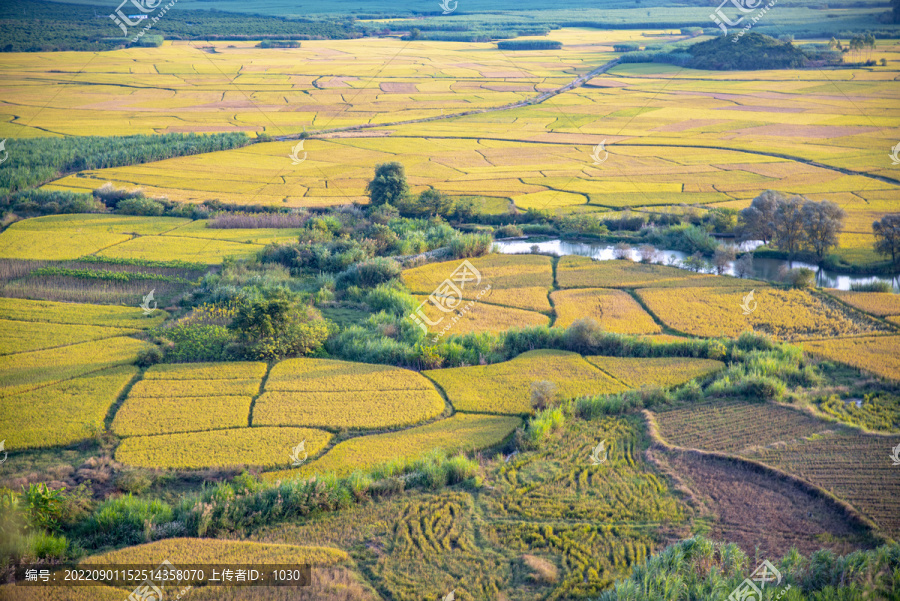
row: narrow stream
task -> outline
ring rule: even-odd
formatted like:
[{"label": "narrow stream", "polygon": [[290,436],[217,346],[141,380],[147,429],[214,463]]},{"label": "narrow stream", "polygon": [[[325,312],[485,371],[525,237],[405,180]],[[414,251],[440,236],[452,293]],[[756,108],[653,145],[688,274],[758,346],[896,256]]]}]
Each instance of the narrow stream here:
[{"label": "narrow stream", "polygon": [[[895,292],[900,291],[900,277],[860,275],[837,273],[822,269],[815,265],[799,261],[765,258],[754,258],[750,277],[766,280],[780,280],[779,273],[784,267],[793,268],[806,267],[816,271],[817,286],[842,290],[851,290],[851,284],[868,283],[882,281],[891,285]],[[541,242],[534,242],[530,240],[502,240],[494,242],[498,251],[505,254],[526,254],[531,253],[532,246],[537,246],[540,253],[551,254],[558,256],[574,255],[583,256],[602,261],[614,259],[614,246],[604,243],[570,242],[554,239]],[[657,249],[659,263],[684,268],[683,261],[690,255],[680,251]],[[741,250],[750,250],[761,243],[748,242],[741,245]],[[635,261],[641,260],[637,249],[631,250],[631,259]],[[735,275],[731,263],[724,273]]]}]

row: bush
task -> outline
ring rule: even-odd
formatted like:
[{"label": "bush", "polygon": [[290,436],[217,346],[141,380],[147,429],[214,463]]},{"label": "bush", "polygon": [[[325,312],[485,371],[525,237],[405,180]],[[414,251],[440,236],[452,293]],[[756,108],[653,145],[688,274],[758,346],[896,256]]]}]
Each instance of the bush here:
[{"label": "bush", "polygon": [[850,287],[852,291],[861,292],[892,293],[893,289],[889,282],[881,281],[875,281],[873,282],[853,282]]},{"label": "bush", "polygon": [[782,280],[793,288],[802,289],[811,288],[815,287],[815,273],[812,269],[806,268],[797,268],[787,271]]},{"label": "bush", "polygon": [[102,503],[91,516],[82,523],[78,533],[91,547],[133,545],[150,541],[151,527],[171,522],[173,517],[173,508],[161,500],[138,499],[130,495],[108,500]]},{"label": "bush", "polygon": [[[165,361],[170,362],[197,362],[224,361],[229,359],[229,345],[234,342],[233,336],[226,327],[217,325],[189,324],[185,323],[176,325],[158,333],[164,340],[170,342],[165,347]],[[154,352],[149,352],[141,358],[146,361],[156,360],[157,356]]]},{"label": "bush", "polygon": [[551,381],[540,381],[531,383],[531,405],[534,410],[541,411],[553,405],[556,393],[556,384]]},{"label": "bush", "polygon": [[163,215],[165,208],[162,204],[150,198],[141,197],[139,198],[131,198],[122,200],[117,203],[116,209],[118,213],[126,215],[149,216],[159,216]]},{"label": "bush", "polygon": [[565,330],[565,345],[567,350],[583,354],[589,353],[598,347],[602,338],[605,334],[600,324],[592,318],[583,318],[575,321]]},{"label": "bush", "polygon": [[521,227],[511,224],[510,224],[499,227],[494,237],[501,238],[509,238],[520,237],[524,235],[523,229]]},{"label": "bush", "polygon": [[338,289],[346,289],[353,285],[362,288],[372,288],[399,278],[402,270],[399,264],[391,259],[378,257],[355,264],[339,274],[334,282]]},{"label": "bush", "polygon": [[452,240],[449,245],[450,252],[453,257],[458,259],[463,258],[469,258],[481,256],[489,253],[493,246],[493,240],[491,236],[487,234],[463,234]]}]

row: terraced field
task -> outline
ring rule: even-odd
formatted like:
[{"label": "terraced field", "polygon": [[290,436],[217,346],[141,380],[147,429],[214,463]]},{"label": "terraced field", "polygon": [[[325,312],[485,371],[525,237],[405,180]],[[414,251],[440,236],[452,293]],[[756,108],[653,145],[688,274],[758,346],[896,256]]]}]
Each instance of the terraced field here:
[{"label": "terraced field", "polygon": [[115,451],[115,459],[127,465],[150,468],[165,468],[182,470],[246,466],[275,467],[287,467],[292,463],[291,452],[300,442],[305,442],[305,452],[314,456],[327,445],[332,435],[324,431],[306,428],[270,427],[239,428],[147,436],[137,436],[124,439]]},{"label": "terraced field", "polygon": [[644,309],[626,292],[619,290],[599,288],[587,288],[576,290],[561,290],[551,293],[550,298],[557,316],[553,326],[560,327],[567,327],[579,319],[586,318],[593,319],[602,326],[605,331],[626,334],[657,334],[663,330]]},{"label": "terraced field", "polygon": [[724,363],[713,360],[675,357],[665,358],[625,358],[598,356],[585,356],[587,361],[624,384],[632,388],[653,387],[669,388],[683,384],[695,378],[704,377],[724,368]]},{"label": "terraced field", "polygon": [[762,332],[783,340],[799,340],[829,337],[861,336],[890,332],[890,328],[879,322],[851,312],[823,296],[800,290],[783,290],[767,287],[756,287],[754,291],[757,309],[748,314],[741,307],[747,291],[744,287],[726,288],[679,287],[671,289],[648,288],[638,290],[637,294],[650,310],[668,326],[678,331],[693,335],[706,337],[725,336],[734,337],[746,330]]},{"label": "terraced field", "polygon": [[628,260],[596,261],[586,257],[570,255],[560,258],[557,268],[557,281],[560,288],[639,288],[710,287],[751,288],[761,284],[734,278],[693,273],[678,268],[654,264],[641,264]]},{"label": "terraced field", "polygon": [[290,359],[277,364],[272,370],[263,393],[254,406],[253,425],[296,426],[312,426],[330,428],[374,429],[410,425],[436,417],[445,410],[444,400],[427,380],[415,372],[386,366],[317,359]]},{"label": "terraced field", "polygon": [[891,449],[900,443],[900,437],[863,434],[859,431],[824,421],[801,412],[767,403],[710,403],[702,405],[657,413],[656,418],[662,436],[671,443],[683,447],[723,451],[758,461],[799,477],[846,501],[893,536],[900,531],[900,513],[890,500],[900,493],[900,482],[896,479],[890,460]]},{"label": "terraced field", "polygon": [[497,445],[510,435],[521,423],[519,417],[474,415],[459,413],[450,418],[422,426],[389,433],[356,437],[337,444],[321,458],[307,463],[296,470],[268,472],[264,475],[267,480],[283,480],[320,474],[331,473],[346,475],[358,470],[365,470],[397,459],[411,459],[434,449],[441,449],[448,453],[460,451],[473,451]]},{"label": "terraced field", "polygon": [[[544,256],[491,254],[468,261],[478,273],[473,280],[460,287],[463,299],[483,301],[490,304],[501,305],[531,311],[549,313],[551,309],[548,295],[553,284],[553,272],[550,257]],[[403,271],[403,281],[412,292],[425,295],[433,293],[459,266],[461,261],[432,263]],[[481,294],[487,286],[491,286],[487,293]]]},{"label": "terraced field", "polygon": [[882,377],[895,380],[900,379],[900,356],[898,352],[900,348],[900,336],[879,336],[877,337],[863,337],[839,339],[817,340],[807,342],[803,345],[807,351],[836,362],[845,363]]},{"label": "terraced field", "polygon": [[441,387],[457,410],[485,413],[512,414],[526,414],[531,412],[530,394],[532,383],[542,381],[552,381],[556,386],[556,395],[559,400],[583,396],[620,392],[626,389],[624,385],[594,367],[578,354],[561,351],[544,350],[524,353],[507,362],[483,366],[476,366],[427,371],[423,373]]}]

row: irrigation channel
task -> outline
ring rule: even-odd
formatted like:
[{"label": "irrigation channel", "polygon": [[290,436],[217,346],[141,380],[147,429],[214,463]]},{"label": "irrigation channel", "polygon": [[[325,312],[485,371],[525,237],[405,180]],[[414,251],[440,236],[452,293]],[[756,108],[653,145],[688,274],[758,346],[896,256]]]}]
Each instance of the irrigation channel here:
[{"label": "irrigation channel", "polygon": [[[900,275],[888,276],[879,276],[836,273],[823,269],[816,265],[798,261],[768,258],[754,258],[748,277],[771,281],[780,281],[782,269],[806,267],[816,272],[817,286],[842,290],[850,290],[852,284],[862,284],[882,281],[891,285],[895,292],[900,291]],[[495,245],[499,252],[506,254],[527,254],[532,252],[532,247],[536,246],[539,253],[560,256],[575,255],[588,257],[601,261],[615,259],[614,246],[606,243],[574,242],[552,239],[539,242],[518,239],[496,241]],[[689,255],[681,251],[657,249],[658,255],[657,262],[663,264],[686,269],[684,261]],[[747,242],[739,248],[745,251],[750,250],[762,243]],[[630,258],[635,261],[641,260],[637,249],[631,249]],[[733,264],[729,264],[724,273],[734,275]],[[714,269],[707,272],[713,273]]]}]

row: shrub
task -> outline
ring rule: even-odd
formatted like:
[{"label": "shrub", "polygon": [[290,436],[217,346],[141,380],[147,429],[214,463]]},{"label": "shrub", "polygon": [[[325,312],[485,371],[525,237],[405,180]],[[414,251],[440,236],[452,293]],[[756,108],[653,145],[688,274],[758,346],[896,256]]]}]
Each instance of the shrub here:
[{"label": "shrub", "polygon": [[783,281],[792,287],[800,289],[811,288],[815,286],[815,273],[812,269],[806,268],[796,268],[788,271],[784,276]]},{"label": "shrub", "polygon": [[81,525],[78,532],[90,546],[131,545],[149,541],[151,528],[155,525],[161,525],[172,521],[173,508],[161,500],[149,500],[136,498],[130,495],[105,501]]},{"label": "shrub", "polygon": [[122,200],[117,203],[116,209],[118,213],[127,215],[150,216],[159,216],[163,215],[165,208],[161,203],[151,199],[150,198],[131,198]]},{"label": "shrub", "polygon": [[362,288],[372,288],[399,278],[401,271],[400,265],[395,260],[377,257],[354,265],[342,272],[336,277],[335,284],[338,289],[346,289],[353,285]]},{"label": "shrub", "polygon": [[463,234],[452,240],[449,246],[450,252],[453,257],[458,259],[476,257],[488,254],[491,250],[493,245],[493,241],[491,236],[487,234]]},{"label": "shrub", "polygon": [[851,283],[851,290],[857,292],[893,293],[893,289],[889,282],[881,281],[875,281],[873,282],[855,282]]},{"label": "shrub", "polygon": [[556,384],[553,382],[545,380],[531,383],[531,406],[536,411],[541,411],[553,405],[556,393]]},{"label": "shrub", "polygon": [[[168,362],[206,362],[227,360],[229,356],[228,350],[230,344],[235,340],[226,326],[195,324],[186,324],[178,324],[159,333],[167,342],[164,359]],[[149,353],[141,358],[146,362],[157,358],[156,353]]]},{"label": "shrub", "polygon": [[601,325],[595,320],[591,318],[582,318],[572,323],[565,331],[565,345],[566,349],[577,353],[584,354],[594,351],[599,345],[604,333]]},{"label": "shrub", "polygon": [[499,227],[496,233],[496,238],[505,238],[520,237],[524,235],[523,229],[516,225],[510,224]]}]

